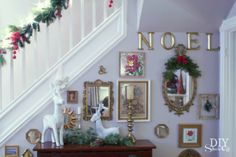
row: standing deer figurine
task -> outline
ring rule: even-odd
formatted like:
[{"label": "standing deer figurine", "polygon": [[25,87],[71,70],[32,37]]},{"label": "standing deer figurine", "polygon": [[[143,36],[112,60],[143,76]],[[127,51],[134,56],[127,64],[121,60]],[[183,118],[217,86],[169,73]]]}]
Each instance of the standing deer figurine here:
[{"label": "standing deer figurine", "polygon": [[53,84],[51,84],[51,86],[53,97],[54,109],[54,113],[50,115],[45,115],[43,118],[43,129],[41,142],[43,143],[45,142],[44,139],[45,133],[47,129],[50,129],[51,133],[51,139],[54,144],[56,141],[56,146],[59,147],[60,145],[64,145],[63,137],[64,127],[64,116],[62,110],[62,106],[64,103],[64,101],[61,95],[61,93],[65,88],[68,80],[67,78],[64,80],[58,80]]},{"label": "standing deer figurine", "polygon": [[95,115],[94,113],[90,120],[92,122],[96,122],[96,132],[100,138],[104,138],[109,135],[112,134],[119,134],[119,129],[118,127],[104,128],[102,124],[101,117],[103,110],[107,110],[106,106],[105,108],[103,104],[99,104],[98,110],[97,108]]}]

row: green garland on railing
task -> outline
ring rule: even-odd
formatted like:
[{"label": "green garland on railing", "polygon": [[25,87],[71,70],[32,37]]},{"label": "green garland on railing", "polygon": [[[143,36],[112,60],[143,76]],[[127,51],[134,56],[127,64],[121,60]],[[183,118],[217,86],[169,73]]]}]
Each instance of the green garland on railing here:
[{"label": "green garland on railing", "polygon": [[167,80],[171,80],[174,76],[174,72],[180,69],[181,70],[182,70],[189,73],[189,75],[196,78],[201,76],[201,72],[198,65],[192,61],[190,57],[185,55],[186,53],[186,49],[184,45],[180,44],[176,46],[175,52],[176,50],[176,54],[175,56],[170,58],[165,64],[165,68],[166,70],[163,74],[165,79]]},{"label": "green garland on railing", "polygon": [[19,50],[19,47],[24,48],[26,43],[30,44],[30,39],[33,34],[34,30],[39,32],[40,30],[40,23],[46,23],[48,27],[52,22],[54,22],[57,17],[59,18],[63,17],[61,13],[62,9],[67,9],[69,4],[69,0],[50,0],[50,5],[34,13],[34,22],[23,25],[23,27],[11,25],[9,27],[9,34],[1,41],[0,42],[0,65],[3,65],[5,62],[4,56],[7,52],[8,51],[9,51],[14,54],[12,55],[13,59],[16,59],[16,55],[18,50]]}]

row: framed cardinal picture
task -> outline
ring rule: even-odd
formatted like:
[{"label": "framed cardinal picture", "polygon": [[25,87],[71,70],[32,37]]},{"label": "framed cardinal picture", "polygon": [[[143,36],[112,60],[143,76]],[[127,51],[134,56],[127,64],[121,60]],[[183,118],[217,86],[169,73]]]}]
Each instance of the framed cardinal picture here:
[{"label": "framed cardinal picture", "polygon": [[192,147],[201,147],[202,143],[201,145],[202,137],[202,125],[200,124],[179,124],[179,147],[183,148]]},{"label": "framed cardinal picture", "polygon": [[145,71],[145,54],[141,52],[120,52],[120,77],[136,77],[134,78],[140,77],[144,77]]}]

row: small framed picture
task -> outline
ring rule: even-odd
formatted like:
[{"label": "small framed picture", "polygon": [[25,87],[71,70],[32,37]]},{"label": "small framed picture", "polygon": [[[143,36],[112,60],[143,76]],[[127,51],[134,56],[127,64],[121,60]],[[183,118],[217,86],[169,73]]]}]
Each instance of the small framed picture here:
[{"label": "small framed picture", "polygon": [[78,91],[67,91],[67,103],[72,104],[77,104],[78,102]]},{"label": "small framed picture", "polygon": [[126,89],[127,86],[133,86],[134,88],[134,94],[133,92],[134,97],[132,101],[133,115],[133,120],[137,122],[150,121],[150,99],[151,101],[150,94],[150,87],[151,81],[145,80],[130,81],[125,81],[121,80],[123,81],[118,81],[118,115],[118,121],[121,122],[126,122],[128,117],[127,113],[128,111],[128,103]]},{"label": "small framed picture", "polygon": [[200,124],[179,124],[179,147],[184,148],[193,147],[191,148],[196,147],[201,147],[202,143],[201,144],[202,140],[202,125]]},{"label": "small framed picture", "polygon": [[219,119],[219,95],[217,94],[199,94],[199,119],[205,120],[214,119]]},{"label": "small framed picture", "polygon": [[144,77],[145,71],[145,54],[142,52],[120,52],[120,77]]},{"label": "small framed picture", "polygon": [[19,146],[17,145],[6,145],[5,148],[5,157],[19,157]]}]

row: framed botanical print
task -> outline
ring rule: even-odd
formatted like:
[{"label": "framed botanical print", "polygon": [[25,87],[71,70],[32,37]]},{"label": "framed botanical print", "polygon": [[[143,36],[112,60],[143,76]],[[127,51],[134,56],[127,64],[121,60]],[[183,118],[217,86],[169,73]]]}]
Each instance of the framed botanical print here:
[{"label": "framed botanical print", "polygon": [[219,119],[219,95],[217,94],[199,94],[199,119],[205,120],[212,119]]},{"label": "framed botanical print", "polygon": [[121,80],[123,81],[118,81],[118,115],[117,113],[119,122],[126,121],[128,116],[127,114],[128,108],[127,110],[128,105],[128,101],[127,97],[126,88],[128,86],[133,86],[134,88],[134,97],[132,101],[133,115],[133,120],[137,122],[138,121],[142,121],[140,122],[146,121],[150,121],[150,99],[151,101],[150,94],[150,86],[151,82],[147,80],[139,80],[135,81],[127,80]]},{"label": "framed botanical print", "polygon": [[145,54],[141,52],[120,52],[120,77],[144,77],[145,71]]},{"label": "framed botanical print", "polygon": [[201,147],[202,143],[201,144],[202,140],[202,125],[200,124],[179,124],[179,147],[185,148],[192,147]]}]

